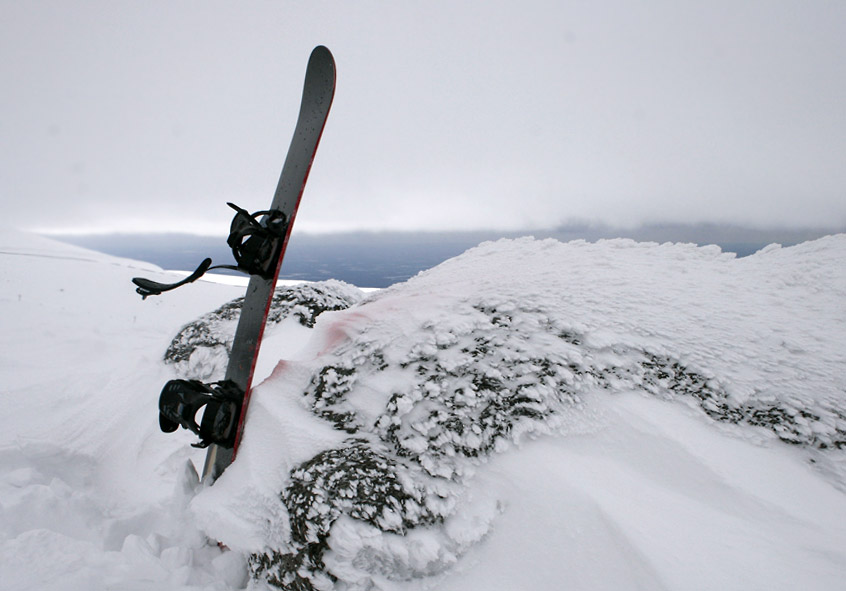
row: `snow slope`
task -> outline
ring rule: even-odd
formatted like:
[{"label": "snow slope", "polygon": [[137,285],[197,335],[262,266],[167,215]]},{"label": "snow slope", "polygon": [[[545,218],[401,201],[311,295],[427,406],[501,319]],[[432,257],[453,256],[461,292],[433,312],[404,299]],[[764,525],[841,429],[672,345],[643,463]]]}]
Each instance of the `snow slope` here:
[{"label": "snow slope", "polygon": [[846,573],[846,350],[846,236],[835,236],[789,248],[772,247],[745,259],[690,245],[603,241],[595,244],[524,240],[487,243],[407,282],[371,295],[348,310],[326,312],[308,329],[291,317],[268,329],[248,424],[238,459],[212,488],[199,488],[187,461],[201,466],[203,453],[191,448],[188,433],[160,434],[154,403],[166,379],[214,367],[216,357],[199,348],[192,363],[166,364],[163,356],[182,326],[241,294],[242,288],[202,282],[144,302],[132,291],[131,276],[160,274],[154,267],[7,231],[0,234],[2,341],[0,439],[0,589],[264,589],[279,576],[307,588],[366,589],[842,589]]}]

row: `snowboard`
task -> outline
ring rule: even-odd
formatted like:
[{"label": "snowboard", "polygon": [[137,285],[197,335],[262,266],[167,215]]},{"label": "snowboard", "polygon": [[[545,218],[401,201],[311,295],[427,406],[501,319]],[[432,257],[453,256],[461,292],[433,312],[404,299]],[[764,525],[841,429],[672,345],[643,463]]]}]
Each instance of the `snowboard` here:
[{"label": "snowboard", "polygon": [[294,220],[334,96],[336,74],[334,60],[331,53],[326,47],[318,46],[311,54],[307,67],[299,115],[289,149],[269,211],[280,211],[287,220],[287,227],[272,278],[268,279],[257,275],[251,275],[236,331],[228,365],[225,380],[233,382],[244,392],[233,447],[229,449],[215,443],[209,446],[203,472],[204,480],[214,481],[234,459],[241,439],[250,398],[253,375],[270,305]]},{"label": "snowboard", "polygon": [[[224,266],[249,273],[250,278],[237,326],[224,381],[206,385],[196,380],[172,380],[165,385],[159,401],[160,425],[163,431],[170,432],[181,426],[198,434],[201,440],[197,447],[208,447],[203,473],[204,482],[212,484],[234,459],[243,435],[255,367],[275,287],[295,217],[334,96],[336,74],[334,59],[327,47],[319,46],[312,51],[307,66],[299,114],[289,149],[270,208],[252,215],[235,205],[229,204],[236,212],[228,242],[238,263],[238,267]],[[206,259],[194,273],[178,283],[164,284],[141,278],[132,279],[142,297],[160,294],[195,280],[211,267],[211,259]],[[194,418],[202,407],[203,411],[201,424]]]}]

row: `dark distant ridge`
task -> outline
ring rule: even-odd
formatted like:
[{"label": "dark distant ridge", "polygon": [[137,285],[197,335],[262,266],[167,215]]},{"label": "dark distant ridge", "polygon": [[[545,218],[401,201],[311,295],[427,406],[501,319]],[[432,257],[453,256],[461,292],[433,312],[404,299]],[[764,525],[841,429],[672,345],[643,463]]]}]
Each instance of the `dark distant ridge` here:
[{"label": "dark distant ridge", "polygon": [[[407,279],[485,241],[531,235],[537,238],[554,238],[564,242],[580,239],[591,241],[608,238],[630,238],[638,241],[695,243],[701,245],[718,244],[724,251],[746,256],[773,242],[788,246],[827,235],[846,231],[846,229],[757,229],[738,226],[710,224],[689,225],[677,224],[653,224],[627,229],[590,225],[569,225],[550,230],[526,232],[477,231],[471,232],[359,232],[316,235],[294,232],[281,274],[281,278],[317,281],[333,278],[364,287],[384,287]],[[56,239],[112,255],[150,262],[166,269],[193,270],[205,256],[211,256],[216,263],[234,263],[224,238],[169,233],[158,234],[51,235]]]}]

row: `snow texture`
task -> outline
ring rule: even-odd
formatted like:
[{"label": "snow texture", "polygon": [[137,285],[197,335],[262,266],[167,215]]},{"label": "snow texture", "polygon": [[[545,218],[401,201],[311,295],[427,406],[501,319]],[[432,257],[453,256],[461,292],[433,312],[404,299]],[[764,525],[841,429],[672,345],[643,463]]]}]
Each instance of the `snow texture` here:
[{"label": "snow texture", "polygon": [[212,488],[200,485],[194,467],[203,461],[190,433],[160,434],[155,406],[160,387],[173,376],[218,379],[235,325],[230,306],[242,288],[201,282],[144,303],[132,291],[130,276],[165,274],[153,267],[7,231],[2,233],[2,396],[8,407],[0,422],[0,589],[322,589],[351,590],[634,589],[842,589],[846,571],[846,236],[837,235],[789,248],[772,246],[741,260],[714,247],[612,240],[595,243],[522,240],[486,243],[407,282],[366,296],[338,281],[280,290],[277,313],[265,336],[244,438],[237,459]]}]

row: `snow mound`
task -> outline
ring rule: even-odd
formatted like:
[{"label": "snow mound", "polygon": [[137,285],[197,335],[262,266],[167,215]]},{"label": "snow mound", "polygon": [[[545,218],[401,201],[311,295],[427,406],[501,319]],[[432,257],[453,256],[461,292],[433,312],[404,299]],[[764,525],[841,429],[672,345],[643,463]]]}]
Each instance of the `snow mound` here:
[{"label": "snow mound", "polygon": [[[593,439],[601,449],[629,396],[679,402],[719,438],[732,437],[739,446],[756,445],[781,455],[796,449],[835,487],[846,489],[841,448],[846,444],[846,268],[846,236],[836,236],[786,249],[775,245],[743,260],[709,246],[641,244],[626,240],[568,243],[527,239],[486,243],[404,283],[379,292],[351,309],[321,314],[308,344],[295,361],[281,362],[270,378],[256,389],[239,458],[215,486],[197,497],[193,508],[208,525],[228,512],[224,521],[241,523],[241,535],[229,530],[232,546],[251,555],[252,577],[275,587],[305,589],[388,589],[402,581],[461,587],[451,567],[466,563],[489,537],[497,538],[497,522],[508,523],[508,505],[519,502],[503,491],[481,491],[499,457],[519,457],[532,440],[562,441],[564,458],[573,442]],[[663,579],[694,577],[692,571],[655,555],[653,546],[636,537],[631,540],[634,565],[588,579],[583,588],[600,588],[636,576],[653,588]],[[837,540],[846,534],[842,491],[823,494]],[[611,540],[625,520],[608,507],[596,511]],[[845,561],[841,548],[822,560],[825,573]],[[676,479],[650,465],[648,478],[668,481],[671,492]],[[768,557],[766,567],[793,581],[797,572],[777,568]],[[724,495],[728,503],[745,503],[737,488]],[[263,493],[264,513],[246,495]],[[675,433],[667,444],[687,446],[683,434]],[[213,533],[229,544],[224,527]],[[578,553],[564,541],[560,553]],[[754,494],[772,495],[763,485]]]},{"label": "snow mound", "polygon": [[[240,297],[229,302],[183,327],[174,338],[164,354],[165,363],[173,364],[179,376],[205,381],[219,380],[224,377],[244,297]],[[303,284],[282,288],[277,287],[272,299],[267,319],[267,332],[271,334],[274,326],[289,318],[295,318],[303,327],[312,328],[317,316],[326,311],[346,309],[363,298],[363,293],[355,287],[340,281],[331,280],[318,283]]]}]

